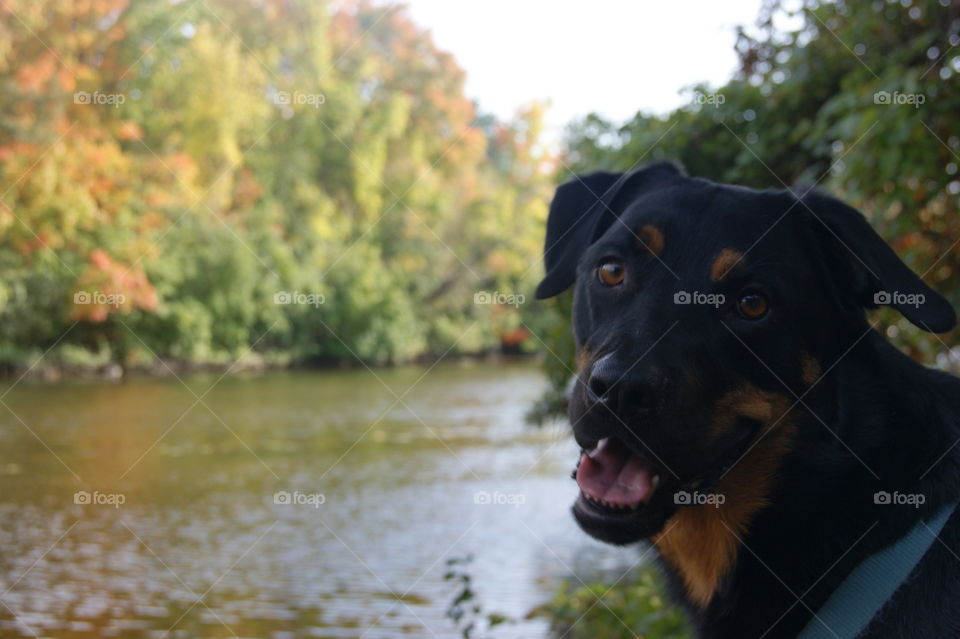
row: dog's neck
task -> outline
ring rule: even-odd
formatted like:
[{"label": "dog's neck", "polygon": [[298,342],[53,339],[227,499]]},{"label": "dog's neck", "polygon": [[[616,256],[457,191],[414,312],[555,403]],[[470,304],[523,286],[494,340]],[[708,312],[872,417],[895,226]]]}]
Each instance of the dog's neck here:
[{"label": "dog's neck", "polygon": [[[761,599],[774,577],[793,592],[802,593],[816,584],[810,599],[825,599],[847,571],[874,552],[897,539],[951,496],[937,492],[947,473],[960,474],[957,455],[925,460],[932,450],[941,455],[957,437],[960,430],[948,424],[960,424],[960,380],[916,364],[877,334],[868,336],[840,360],[821,362],[829,371],[775,429],[769,431],[716,487],[727,499],[719,508],[709,504],[681,508],[653,540],[695,617],[712,618],[711,625],[721,617],[735,629],[740,606],[755,607],[747,592]],[[878,515],[884,519],[864,542],[854,543],[878,516],[872,499],[874,492],[887,486],[929,494],[930,504],[906,517],[894,510]],[[840,566],[831,566],[839,553],[811,551],[817,547],[852,548]],[[798,605],[783,623],[801,623],[812,613]],[[807,479],[784,486],[780,478],[785,475]],[[807,558],[819,556],[825,565],[816,565]],[[884,469],[880,479],[874,469]]]}]

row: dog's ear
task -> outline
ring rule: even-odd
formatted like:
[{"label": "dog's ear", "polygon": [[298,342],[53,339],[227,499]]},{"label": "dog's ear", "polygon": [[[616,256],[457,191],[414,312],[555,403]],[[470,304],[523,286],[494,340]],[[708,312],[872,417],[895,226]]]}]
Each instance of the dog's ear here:
[{"label": "dog's ear", "polygon": [[841,287],[850,289],[857,302],[863,307],[872,308],[883,305],[894,307],[913,324],[928,332],[941,333],[951,330],[956,325],[956,313],[948,301],[924,283],[896,254],[893,250],[873,229],[866,219],[859,211],[832,197],[816,192],[810,192],[802,196],[802,202],[815,220],[810,221],[812,227],[840,258],[847,282],[840,282]]},{"label": "dog's ear", "polygon": [[571,286],[575,279],[577,266],[584,251],[609,228],[623,210],[623,203],[642,192],[684,175],[680,167],[672,163],[662,162],[628,173],[599,172],[577,177],[559,186],[551,203],[547,224],[544,257],[546,275],[534,293],[539,300],[557,295]]}]

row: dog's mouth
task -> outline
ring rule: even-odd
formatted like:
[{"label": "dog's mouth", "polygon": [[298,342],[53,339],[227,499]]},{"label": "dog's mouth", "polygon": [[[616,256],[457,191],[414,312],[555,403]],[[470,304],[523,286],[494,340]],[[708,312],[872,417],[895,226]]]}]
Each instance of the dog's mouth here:
[{"label": "dog's mouth", "polygon": [[700,472],[684,472],[679,475],[641,453],[636,452],[621,439],[612,435],[599,440],[586,440],[584,435],[574,434],[582,449],[574,476],[581,493],[573,506],[573,514],[583,530],[601,541],[616,544],[626,544],[654,536],[664,528],[668,519],[681,507],[697,505],[690,500],[691,494],[708,495],[714,492],[729,469],[742,457],[760,431],[761,423],[744,418],[738,436],[728,441],[709,463],[699,462]]},{"label": "dog's mouth", "polygon": [[648,460],[630,451],[616,437],[609,437],[599,441],[594,449],[582,452],[575,477],[584,498],[596,506],[615,512],[627,510],[637,510],[650,501],[660,481],[660,473]]},{"label": "dog's mouth", "polygon": [[616,437],[611,436],[598,441],[593,447],[585,448],[582,452],[574,475],[581,492],[573,508],[574,515],[581,527],[589,534],[603,541],[616,544],[632,543],[657,533],[676,508],[673,500],[662,496],[670,491],[664,485],[671,481],[659,466],[644,456],[634,452]]}]

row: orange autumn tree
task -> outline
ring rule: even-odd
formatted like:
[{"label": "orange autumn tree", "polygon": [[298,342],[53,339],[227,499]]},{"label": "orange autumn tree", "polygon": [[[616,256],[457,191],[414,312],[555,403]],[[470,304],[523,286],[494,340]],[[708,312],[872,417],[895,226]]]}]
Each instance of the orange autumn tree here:
[{"label": "orange autumn tree", "polygon": [[73,296],[74,305],[70,318],[93,323],[104,322],[113,313],[128,315],[138,310],[157,311],[157,294],[143,272],[115,262],[103,250],[97,249],[90,255],[90,264],[79,277],[78,287]]}]

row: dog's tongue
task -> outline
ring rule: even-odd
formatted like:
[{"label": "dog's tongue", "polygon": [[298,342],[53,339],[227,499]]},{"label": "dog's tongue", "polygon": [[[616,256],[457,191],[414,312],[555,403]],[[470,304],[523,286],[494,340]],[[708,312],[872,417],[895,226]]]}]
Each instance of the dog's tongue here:
[{"label": "dog's tongue", "polygon": [[590,453],[582,455],[575,479],[583,493],[595,499],[622,506],[633,506],[643,501],[651,493],[653,476],[652,468],[640,457],[631,453],[614,438],[608,438],[601,441],[596,449]]}]

